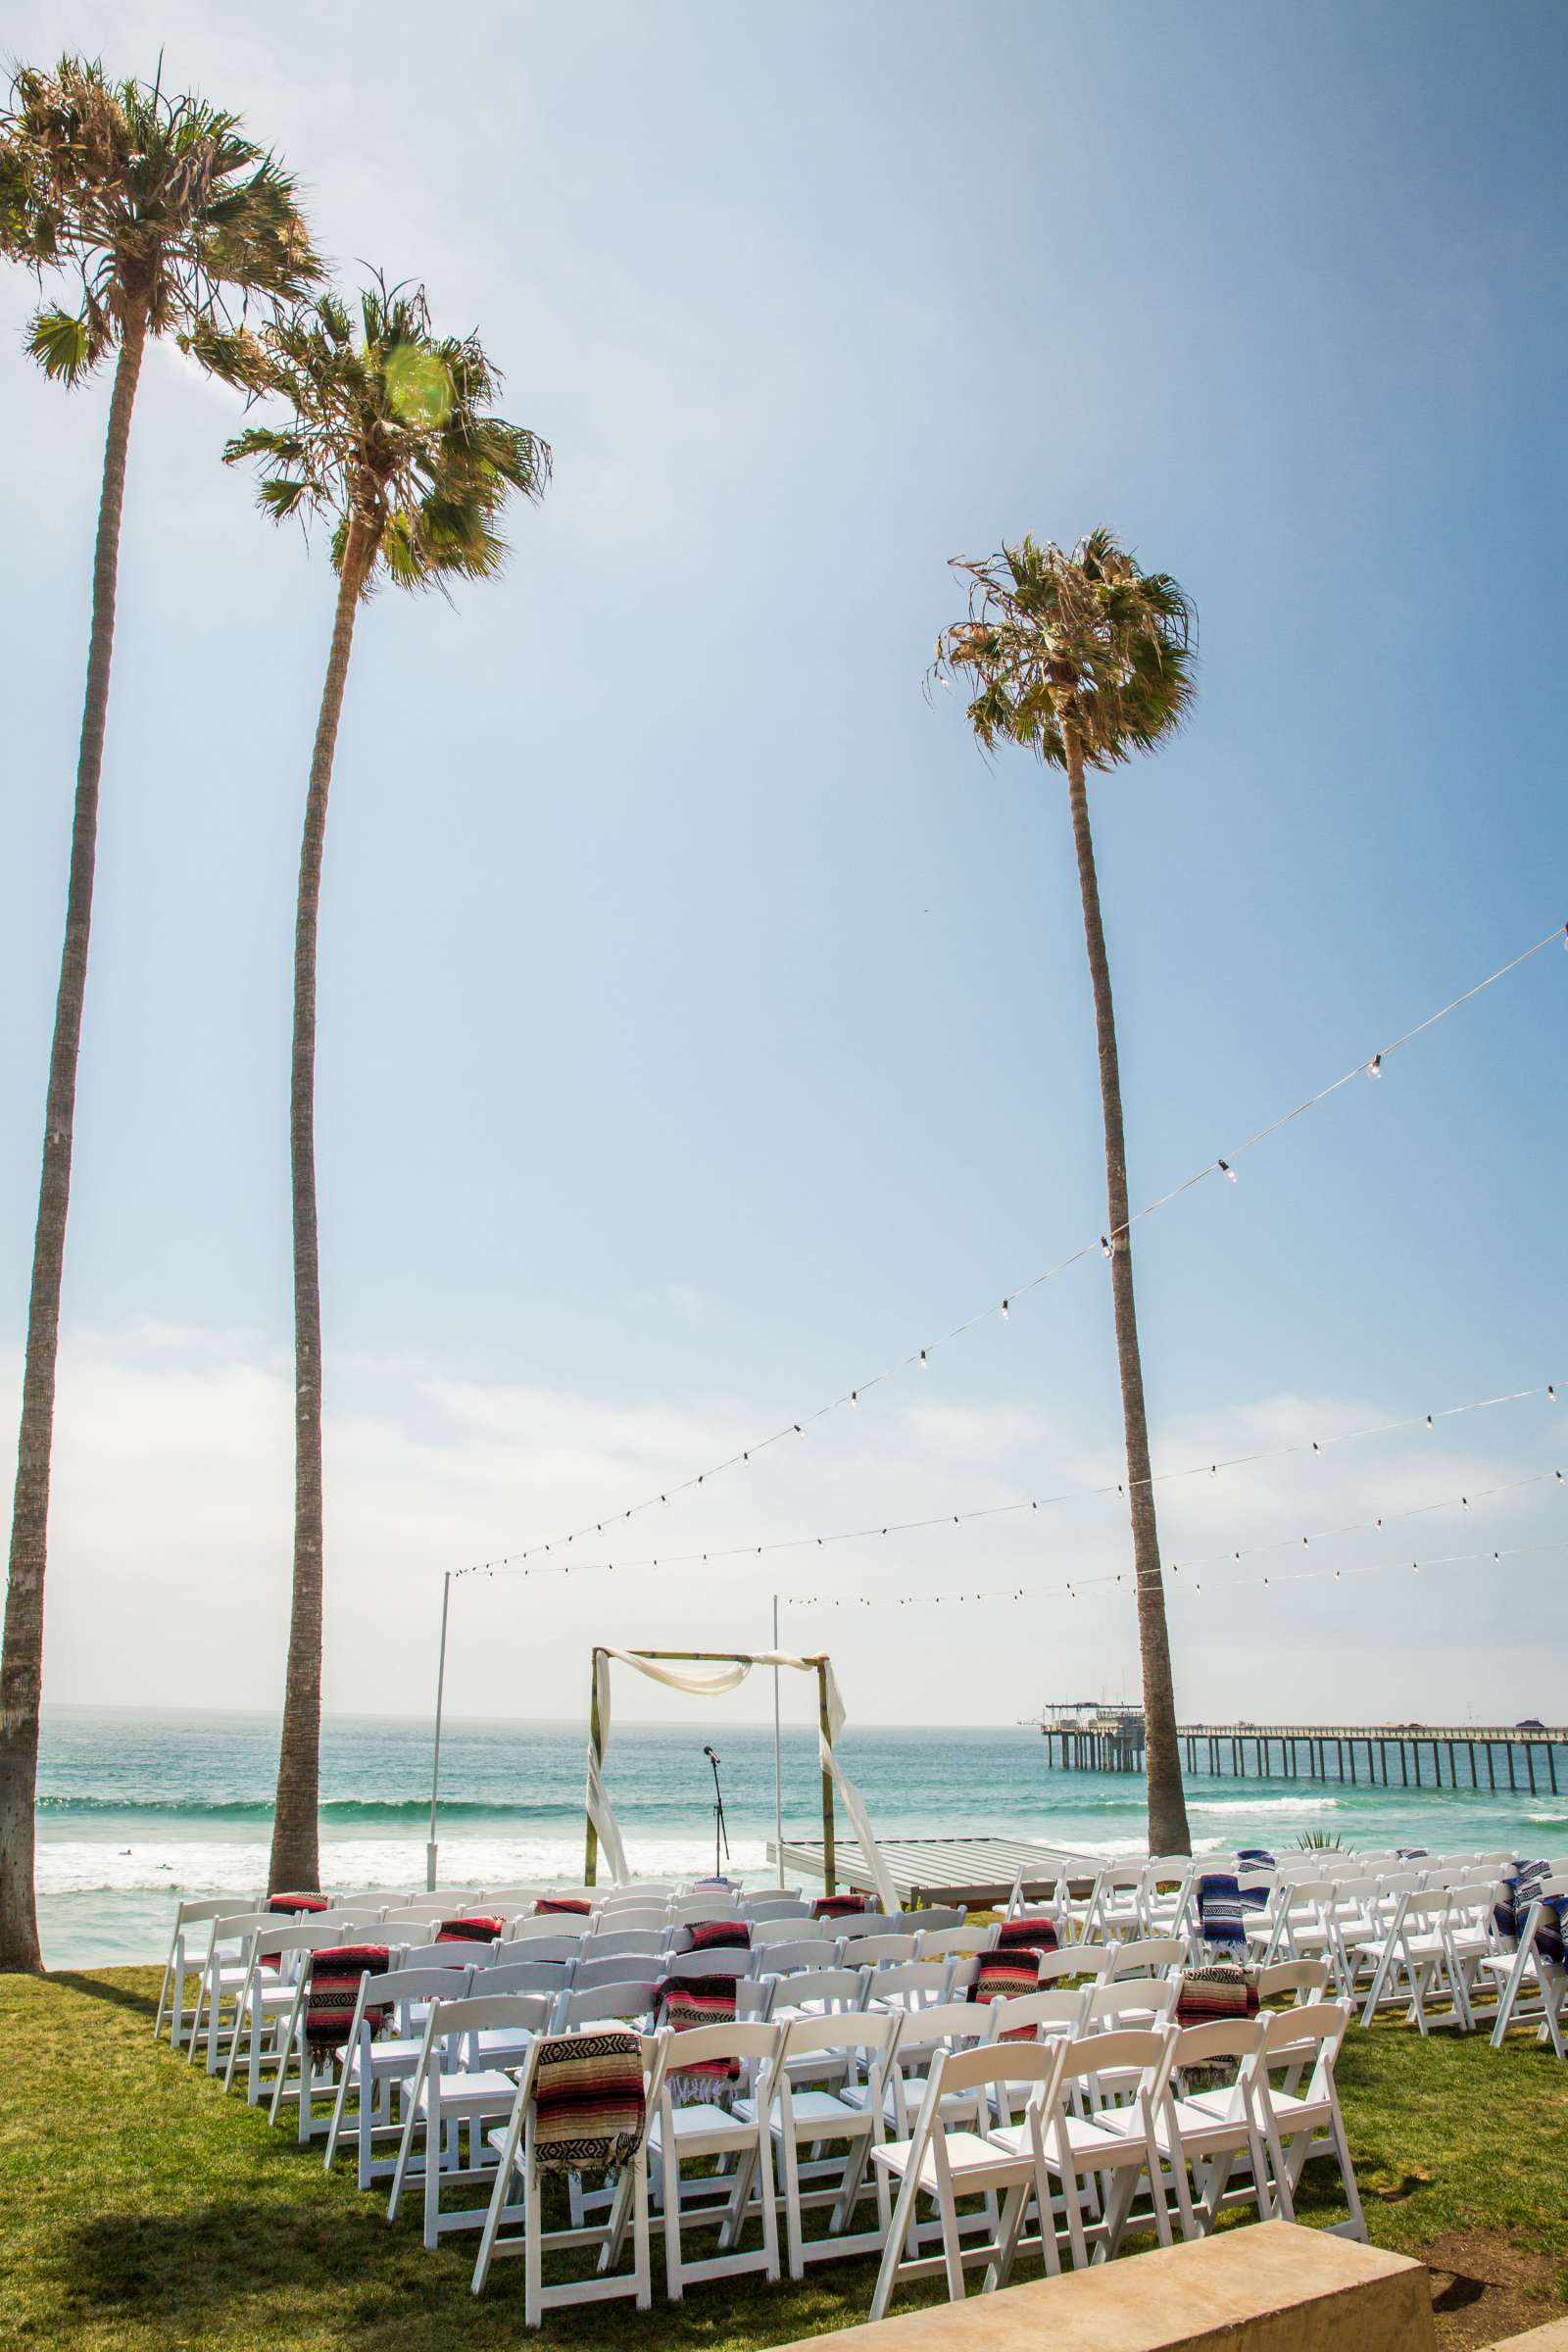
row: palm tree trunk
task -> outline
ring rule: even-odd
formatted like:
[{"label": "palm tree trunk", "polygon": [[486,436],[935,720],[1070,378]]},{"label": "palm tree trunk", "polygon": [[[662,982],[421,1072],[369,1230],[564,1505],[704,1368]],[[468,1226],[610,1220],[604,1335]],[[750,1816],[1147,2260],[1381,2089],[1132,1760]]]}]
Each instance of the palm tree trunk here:
[{"label": "palm tree trunk", "polygon": [[41,1175],[29,1298],[0,1687],[0,1970],[36,1971],[42,1967],[34,1892],[34,1816],[42,1680],[43,1609],[60,1308],[72,1165],[76,1078],[86,981],[101,775],[113,652],[119,548],[131,418],[146,338],[145,307],[131,310],[124,319],[110,410],[95,550],[88,665],[79,744],[64,942],[49,1070]]},{"label": "palm tree trunk", "polygon": [[1061,729],[1067,760],[1072,818],[1097,1027],[1106,1170],[1111,1281],[1126,1449],[1143,1687],[1150,1851],[1162,1854],[1191,1851],[1177,1738],[1172,1675],[1151,1468],[1146,1408],[1136,1318],[1119,1066],[1112,1001],[1086,791],[1081,737],[1069,711],[1062,710]]},{"label": "palm tree trunk", "polygon": [[271,1890],[316,1889],[319,1884],[318,1824],[323,1567],[321,1413],[321,1337],[314,1119],[318,926],[328,796],[358,604],[373,547],[368,526],[357,519],[351,526],[340,577],[332,638],[310,772],[297,896],[290,1113],[296,1375],[295,1527],[290,1630],[269,1885]]}]

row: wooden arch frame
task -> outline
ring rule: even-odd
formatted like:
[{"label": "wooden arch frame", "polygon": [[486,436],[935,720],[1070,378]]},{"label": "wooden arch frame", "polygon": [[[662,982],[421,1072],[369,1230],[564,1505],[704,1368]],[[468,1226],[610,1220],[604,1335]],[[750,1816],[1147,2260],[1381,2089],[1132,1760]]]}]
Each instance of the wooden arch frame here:
[{"label": "wooden arch frame", "polygon": [[[821,1774],[824,1894],[831,1897],[836,1891],[836,1846],[833,1780],[825,1768]],[[659,1661],[692,1663],[756,1664],[756,1653],[692,1652],[641,1648],[625,1654]],[[598,1659],[610,1654],[609,1645],[595,1644],[591,1652],[590,1746],[596,1768],[602,1769],[604,1752],[598,1695]],[[803,1657],[802,1666],[815,1671],[818,1695],[818,1727],[821,1740],[830,1748],[832,1743],[828,1707],[828,1656],[824,1653]],[[585,1852],[584,1885],[596,1886],[600,1838],[591,1818],[585,1815]]]}]

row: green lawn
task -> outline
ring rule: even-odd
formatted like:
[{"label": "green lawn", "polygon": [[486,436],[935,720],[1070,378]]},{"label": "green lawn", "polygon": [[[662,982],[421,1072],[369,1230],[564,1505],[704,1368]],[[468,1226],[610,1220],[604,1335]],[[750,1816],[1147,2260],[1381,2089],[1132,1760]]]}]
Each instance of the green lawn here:
[{"label": "green lawn", "polygon": [[[0,2345],[293,2351],[360,2344],[371,2326],[388,2352],[516,2345],[522,2338],[520,2264],[501,2264],[483,2299],[470,2298],[471,2238],[424,2254],[415,2210],[389,2228],[382,2198],[357,2192],[346,2161],[329,2180],[319,2158],[153,2041],[154,1971],[112,1970],[38,1980],[0,1978]],[[1479,2038],[1459,2043],[1390,2027],[1348,2038],[1341,2084],[1372,2233],[1378,2243],[1432,2260],[1441,2342],[1478,2345],[1555,2315],[1568,2297],[1568,2072],[1525,2037],[1497,2056]],[[868,2308],[872,2264],[827,2264],[800,2287],[747,2280],[705,2286],[640,2320],[627,2303],[549,2316],[546,2339],[578,2345],[726,2348],[771,2344],[852,2324]],[[1327,2201],[1304,2208],[1303,2220],[1337,2218]]]}]

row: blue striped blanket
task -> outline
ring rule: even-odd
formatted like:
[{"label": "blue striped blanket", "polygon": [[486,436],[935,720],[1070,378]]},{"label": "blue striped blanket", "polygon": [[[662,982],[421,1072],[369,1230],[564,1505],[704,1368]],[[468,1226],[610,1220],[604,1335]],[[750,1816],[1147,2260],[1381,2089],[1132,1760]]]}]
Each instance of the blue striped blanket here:
[{"label": "blue striped blanket", "polygon": [[1236,1875],[1215,1873],[1201,1875],[1198,1881],[1197,1898],[1200,1936],[1205,1945],[1224,1957],[1247,1946],[1246,1924],[1249,1912],[1265,1908],[1269,1891],[1263,1888],[1242,1889]]},{"label": "blue striped blanket", "polygon": [[1493,1908],[1494,1925],[1502,1942],[1515,1949],[1533,1904],[1541,1898],[1545,1906],[1537,1932],[1536,1946],[1540,1957],[1550,1965],[1563,1966],[1565,1955],[1564,1927],[1568,1896],[1542,1896],[1541,1889],[1551,1874],[1546,1860],[1521,1860],[1500,1880],[1501,1891]]}]

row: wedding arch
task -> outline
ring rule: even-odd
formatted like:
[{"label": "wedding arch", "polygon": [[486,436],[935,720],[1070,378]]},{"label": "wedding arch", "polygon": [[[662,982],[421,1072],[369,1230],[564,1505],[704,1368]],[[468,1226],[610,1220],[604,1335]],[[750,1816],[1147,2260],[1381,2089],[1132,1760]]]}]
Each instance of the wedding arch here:
[{"label": "wedding arch", "polygon": [[[836,1892],[835,1792],[844,1807],[884,1910],[899,1909],[897,1893],[873,1837],[862,1797],[840,1764],[835,1747],[847,1718],[829,1655],[803,1656],[776,1650],[729,1653],[637,1650],[595,1644],[593,1652],[585,1808],[585,1885],[596,1885],[601,1852],[614,1882],[630,1877],[620,1829],[604,1784],[603,1767],[611,1724],[610,1665],[612,1659],[663,1686],[695,1696],[714,1697],[735,1690],[758,1666],[813,1673],[817,1681],[819,1752],[822,1787],[823,1859],[824,1892]],[[694,1666],[707,1672],[680,1671]]]}]

